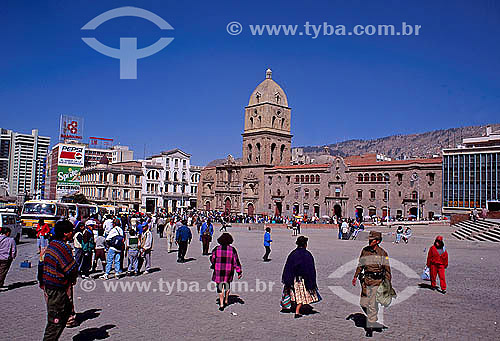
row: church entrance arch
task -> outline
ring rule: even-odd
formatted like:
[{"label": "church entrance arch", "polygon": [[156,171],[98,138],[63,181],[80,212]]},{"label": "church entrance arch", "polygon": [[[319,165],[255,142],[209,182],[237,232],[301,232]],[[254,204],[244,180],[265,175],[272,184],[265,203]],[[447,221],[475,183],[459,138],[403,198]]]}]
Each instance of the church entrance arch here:
[{"label": "church entrance arch", "polygon": [[231,213],[231,202],[230,198],[226,198],[224,206],[224,212],[227,216],[228,215]]}]

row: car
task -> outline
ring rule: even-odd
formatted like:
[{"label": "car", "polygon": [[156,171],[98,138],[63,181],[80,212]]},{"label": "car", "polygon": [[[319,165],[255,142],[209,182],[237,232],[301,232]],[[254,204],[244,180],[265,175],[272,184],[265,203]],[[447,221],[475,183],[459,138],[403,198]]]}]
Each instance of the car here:
[{"label": "car", "polygon": [[19,221],[18,220],[17,214],[9,212],[1,212],[0,210],[0,228],[7,227],[11,228],[11,238],[12,236],[15,240],[17,244],[18,242],[19,244],[21,236],[22,232],[22,227]]}]

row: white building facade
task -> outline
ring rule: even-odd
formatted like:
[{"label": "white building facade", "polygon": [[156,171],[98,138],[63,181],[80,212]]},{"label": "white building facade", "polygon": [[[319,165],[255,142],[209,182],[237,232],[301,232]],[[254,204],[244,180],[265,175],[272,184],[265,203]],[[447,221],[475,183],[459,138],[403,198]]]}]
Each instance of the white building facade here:
[{"label": "white building facade", "polygon": [[[196,204],[197,183],[199,180],[199,175],[201,171],[201,167],[190,166],[190,159],[191,155],[186,153],[179,149],[173,149],[150,157],[142,162],[143,167],[142,198],[141,210],[145,212],[152,213],[162,209],[166,212],[172,212],[183,211],[192,207]],[[195,176],[190,173],[193,169]]]}]

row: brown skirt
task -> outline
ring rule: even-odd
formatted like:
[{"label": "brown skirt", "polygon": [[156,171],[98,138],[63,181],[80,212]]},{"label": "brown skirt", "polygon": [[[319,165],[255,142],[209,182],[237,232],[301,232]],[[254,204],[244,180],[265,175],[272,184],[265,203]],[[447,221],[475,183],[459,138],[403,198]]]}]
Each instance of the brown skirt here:
[{"label": "brown skirt", "polygon": [[294,280],[294,286],[293,290],[290,290],[290,294],[291,300],[297,304],[309,304],[319,302],[320,300],[316,291],[309,291],[306,289],[305,282],[303,278],[299,278]]}]

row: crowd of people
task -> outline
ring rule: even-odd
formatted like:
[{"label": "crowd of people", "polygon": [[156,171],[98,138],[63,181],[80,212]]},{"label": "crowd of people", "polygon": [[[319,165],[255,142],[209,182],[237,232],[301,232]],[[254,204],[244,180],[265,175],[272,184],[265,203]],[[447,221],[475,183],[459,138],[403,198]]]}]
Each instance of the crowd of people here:
[{"label": "crowd of people", "polygon": [[[153,232],[155,228],[160,238],[164,238],[168,253],[173,252],[174,243],[177,247],[177,263],[185,262],[187,249],[193,238],[190,226],[196,226],[203,255],[209,256],[213,280],[217,287],[219,310],[223,311],[227,307],[231,284],[236,274],[239,279],[243,275],[242,264],[233,243],[233,237],[227,232],[222,233],[217,240],[217,246],[210,251],[210,246],[214,233],[214,220],[224,225],[231,219],[211,212],[194,214],[124,215],[119,216],[109,215],[102,217],[95,215],[88,218],[73,217],[58,221],[52,230],[41,219],[37,227],[37,244],[40,255],[38,278],[39,284],[43,290],[47,306],[47,323],[43,340],[57,340],[65,327],[77,326],[73,297],[73,289],[78,277],[87,278],[101,266],[103,274],[99,278],[106,280],[127,275],[140,275],[143,265],[146,273],[152,272]],[[377,323],[378,306],[382,303],[376,293],[382,284],[388,288],[383,291],[389,300],[396,295],[391,284],[391,271],[387,252],[380,247],[382,236],[381,232],[370,231],[368,245],[362,250],[352,284],[356,285],[358,279],[362,287],[360,303],[367,316],[366,336],[372,336],[373,330],[385,327]],[[304,307],[322,300],[316,281],[316,271],[314,257],[307,248],[308,238],[301,235],[296,238],[296,247],[289,255],[284,265],[282,276],[283,290],[281,304],[283,311],[293,312],[296,318],[302,317]],[[448,265],[448,257],[442,237],[438,236],[428,254],[427,263],[430,273],[431,288],[437,291],[437,276],[439,278],[442,293],[446,293],[445,269]],[[16,256],[15,241],[9,236],[10,232],[7,227],[0,233],[0,289],[11,262]],[[364,228],[357,220],[339,220],[339,238],[352,237],[356,231]],[[271,229],[268,225],[263,233],[264,262],[269,262],[272,242]],[[398,242],[411,234],[411,228],[403,231],[401,226],[396,232]],[[300,234],[300,219],[291,219],[294,235]]]}]

